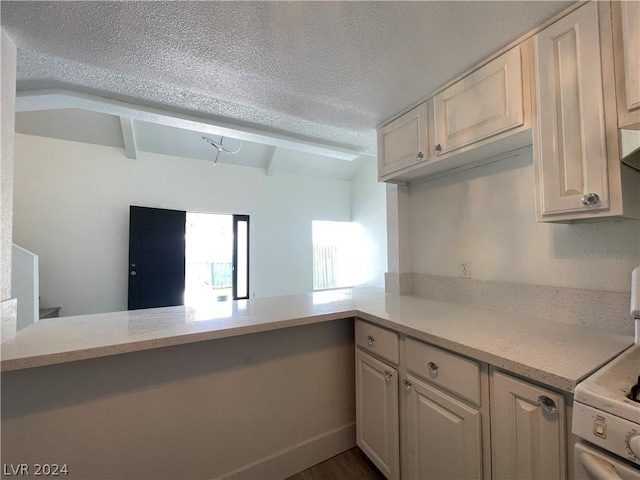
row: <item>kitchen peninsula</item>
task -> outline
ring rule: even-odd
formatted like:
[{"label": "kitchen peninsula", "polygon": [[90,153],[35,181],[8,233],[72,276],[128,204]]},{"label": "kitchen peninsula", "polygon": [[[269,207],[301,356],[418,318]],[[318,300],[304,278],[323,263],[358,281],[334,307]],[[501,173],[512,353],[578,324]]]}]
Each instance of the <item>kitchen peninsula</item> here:
[{"label": "kitchen peninsula", "polygon": [[374,287],[220,303],[207,308],[175,307],[41,320],[2,345],[2,445],[4,462],[68,464],[70,478],[283,478],[355,445],[354,317],[399,334],[401,358],[407,337],[558,391],[569,399],[576,383],[634,343],[631,336],[615,335],[604,330],[415,297],[390,294]]}]

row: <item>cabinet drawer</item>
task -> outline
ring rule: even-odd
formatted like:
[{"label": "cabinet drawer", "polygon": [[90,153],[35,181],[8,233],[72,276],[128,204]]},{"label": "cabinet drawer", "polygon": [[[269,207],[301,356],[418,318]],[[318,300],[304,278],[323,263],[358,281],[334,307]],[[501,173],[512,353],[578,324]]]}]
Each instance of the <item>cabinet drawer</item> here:
[{"label": "cabinet drawer", "polygon": [[387,360],[397,365],[399,362],[399,354],[398,337],[396,333],[356,319],[355,328],[355,343],[366,351],[370,352],[379,357]]},{"label": "cabinet drawer", "polygon": [[480,369],[478,363],[432,346],[422,343],[412,339],[408,339],[406,344],[407,362],[407,369],[431,383],[441,386],[471,401],[476,405],[480,405]]}]

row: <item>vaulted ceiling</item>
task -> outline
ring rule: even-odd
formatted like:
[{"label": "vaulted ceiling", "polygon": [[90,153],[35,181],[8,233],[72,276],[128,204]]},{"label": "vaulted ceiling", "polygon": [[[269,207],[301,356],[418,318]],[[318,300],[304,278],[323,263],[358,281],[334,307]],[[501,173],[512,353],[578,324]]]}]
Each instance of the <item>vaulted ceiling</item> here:
[{"label": "vaulted ceiling", "polygon": [[1,23],[18,47],[17,90],[22,91],[62,88],[140,105],[163,109],[247,129],[253,129],[362,153],[375,154],[375,129],[380,123],[559,12],[572,2],[523,1],[377,2],[209,2],[205,1],[59,2],[1,1]]}]

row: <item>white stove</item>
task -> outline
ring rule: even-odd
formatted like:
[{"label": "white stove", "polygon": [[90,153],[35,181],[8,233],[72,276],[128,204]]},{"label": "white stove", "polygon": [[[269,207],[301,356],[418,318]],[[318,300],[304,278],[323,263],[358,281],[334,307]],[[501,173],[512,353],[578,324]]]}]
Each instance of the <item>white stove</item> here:
[{"label": "white stove", "polygon": [[634,269],[632,276],[632,290],[631,313],[635,321],[635,344],[619,356],[579,384],[575,389],[572,432],[583,440],[576,444],[574,453],[575,473],[576,479],[640,480],[640,404],[638,400],[640,396],[638,384],[640,373],[640,265]]}]

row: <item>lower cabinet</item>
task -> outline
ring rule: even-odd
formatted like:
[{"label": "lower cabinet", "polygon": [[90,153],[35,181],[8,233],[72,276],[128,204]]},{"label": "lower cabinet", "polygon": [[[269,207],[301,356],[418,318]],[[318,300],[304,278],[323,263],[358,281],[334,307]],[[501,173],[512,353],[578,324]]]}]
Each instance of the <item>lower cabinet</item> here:
[{"label": "lower cabinet", "polygon": [[371,355],[356,348],[356,418],[357,444],[388,479],[396,479],[400,477],[399,456],[399,420],[398,397],[398,373],[396,369],[378,360]]},{"label": "lower cabinet", "polygon": [[481,415],[479,411],[468,406],[409,375],[404,386],[406,398],[406,413],[407,443],[405,447],[408,472],[404,473],[403,478],[422,480],[450,479],[454,480],[482,478],[482,450]]},{"label": "lower cabinet", "polygon": [[566,479],[568,474],[567,421],[566,404],[564,395],[515,377],[476,361],[357,319],[356,326],[356,402],[357,444],[386,477],[415,480],[446,479],[526,479],[531,480]]},{"label": "lower cabinet", "polygon": [[564,399],[561,395],[497,371],[493,371],[491,377],[491,442],[493,478],[500,479],[567,479],[567,456],[566,411]]}]

